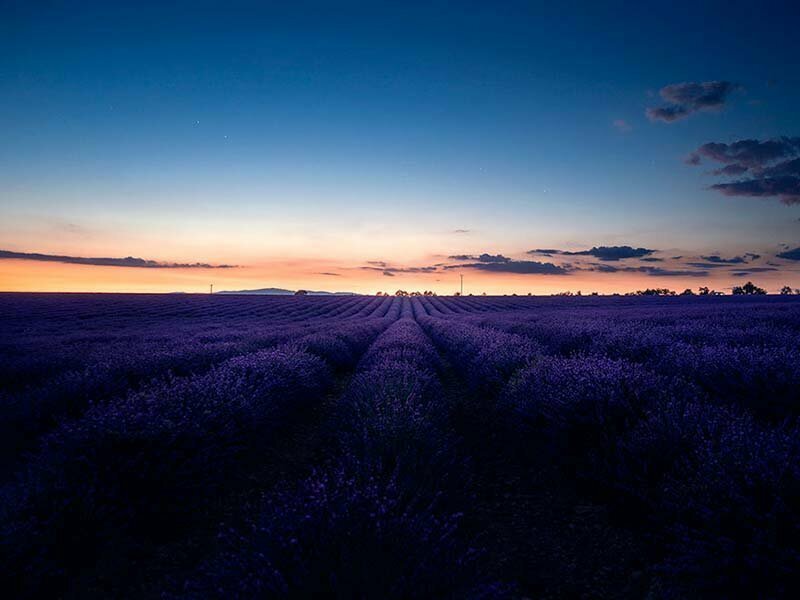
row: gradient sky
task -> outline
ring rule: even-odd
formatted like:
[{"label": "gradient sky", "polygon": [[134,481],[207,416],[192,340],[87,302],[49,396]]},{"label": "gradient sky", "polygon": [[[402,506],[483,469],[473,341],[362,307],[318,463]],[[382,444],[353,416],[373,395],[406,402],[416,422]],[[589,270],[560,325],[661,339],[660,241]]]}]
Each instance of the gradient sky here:
[{"label": "gradient sky", "polygon": [[[800,214],[800,52],[796,51],[800,8],[789,2],[652,3],[424,2],[193,2],[158,2],[0,2],[0,291],[195,291],[276,287],[366,292],[423,289],[452,293],[464,273],[466,292],[624,291],[646,287],[729,287],[751,279],[774,292],[783,285],[800,286]],[[736,176],[713,175],[710,171],[733,165]],[[143,267],[125,257],[155,261]],[[746,140],[744,146],[706,147]]]}]

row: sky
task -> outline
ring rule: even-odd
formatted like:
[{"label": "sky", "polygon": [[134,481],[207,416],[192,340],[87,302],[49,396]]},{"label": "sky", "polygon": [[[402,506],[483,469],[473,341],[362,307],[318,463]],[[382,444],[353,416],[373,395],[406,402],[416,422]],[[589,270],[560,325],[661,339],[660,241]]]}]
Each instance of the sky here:
[{"label": "sky", "polygon": [[649,287],[729,289],[750,279],[773,293],[785,285],[800,289],[800,53],[796,52],[800,9],[795,3],[433,2],[7,2],[0,2],[0,291],[200,292],[271,287],[371,293],[401,289],[454,293],[463,274],[465,293],[622,292]]}]

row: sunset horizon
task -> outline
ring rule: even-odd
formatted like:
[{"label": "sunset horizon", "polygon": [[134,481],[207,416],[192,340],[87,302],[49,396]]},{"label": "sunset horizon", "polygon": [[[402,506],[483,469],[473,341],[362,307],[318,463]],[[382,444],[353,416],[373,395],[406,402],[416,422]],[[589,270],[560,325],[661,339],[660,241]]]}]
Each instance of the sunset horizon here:
[{"label": "sunset horizon", "polygon": [[[645,7],[626,7],[626,27],[612,7],[559,8],[516,1],[498,8],[472,3],[457,11],[435,3],[425,8],[303,3],[295,7],[245,4],[227,12],[214,2],[140,7],[87,3],[75,8],[58,2],[45,8],[14,2],[5,11],[2,40],[0,103],[5,138],[0,149],[0,291],[47,291],[189,293],[268,287],[373,293],[401,289],[454,293],[462,273],[472,294],[548,294],[569,291],[620,293],[655,287],[681,290],[706,286],[726,292],[750,279],[774,294],[784,287],[800,288],[800,142],[798,65],[780,28],[793,11],[772,10],[750,20],[747,6],[700,5],[692,19],[674,13],[652,21]],[[610,257],[596,248],[642,249]],[[714,18],[714,30],[693,25]]]}]

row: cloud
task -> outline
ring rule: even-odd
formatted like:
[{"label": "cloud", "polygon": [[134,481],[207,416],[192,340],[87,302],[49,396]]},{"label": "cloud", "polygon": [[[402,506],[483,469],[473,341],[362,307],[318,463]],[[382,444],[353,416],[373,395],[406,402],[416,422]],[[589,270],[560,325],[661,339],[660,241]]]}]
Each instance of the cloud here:
[{"label": "cloud", "polygon": [[775,255],[779,258],[790,260],[795,260],[800,261],[800,247],[798,247]]},{"label": "cloud", "polygon": [[731,274],[736,277],[742,277],[758,273],[774,271],[778,271],[779,269],[772,267],[755,267],[744,270],[731,271]]},{"label": "cloud", "polygon": [[507,263],[511,261],[511,259],[500,254],[496,255],[492,255],[484,253],[477,257],[477,261],[484,263]]},{"label": "cloud", "polygon": [[651,267],[641,266],[639,267],[631,267],[625,268],[625,271],[631,271],[644,273],[650,276],[677,277],[704,277],[708,274],[704,271],[676,270],[666,269],[658,267]]},{"label": "cloud", "polygon": [[569,251],[553,249],[539,249],[529,250],[527,254],[540,254],[548,256],[556,255],[573,256],[592,256],[604,261],[616,261],[629,258],[640,258],[656,252],[655,250],[643,248],[634,248],[630,246],[601,246],[599,247],[593,247],[589,250],[575,251]]},{"label": "cloud", "polygon": [[[408,273],[427,273],[437,271],[437,266],[411,267],[371,266],[362,266],[361,269],[364,270],[378,271],[387,276],[393,276],[397,274]],[[368,265],[387,265],[388,263],[381,261],[368,261]]]},{"label": "cloud", "polygon": [[[736,163],[738,164],[731,164],[721,168],[711,171],[711,174],[718,176],[737,176],[747,172],[749,167]],[[698,163],[694,163],[699,165],[699,156],[697,159]]]},{"label": "cloud", "polygon": [[719,268],[723,268],[731,265],[724,263],[718,263],[696,262],[687,262],[685,266],[691,266],[691,267],[707,269]]},{"label": "cloud", "polygon": [[718,255],[711,255],[707,256],[700,256],[700,258],[706,261],[715,263],[726,264],[739,264],[747,262],[746,258],[742,256],[736,256],[729,258],[723,258]]},{"label": "cloud", "polygon": [[456,260],[464,261],[467,260],[477,260],[477,258],[473,255],[460,254],[458,255],[452,255],[448,256],[449,259]]},{"label": "cloud", "polygon": [[689,115],[690,111],[686,107],[680,106],[670,106],[666,107],[647,108],[646,114],[650,120],[654,121],[673,122],[681,119]]},{"label": "cloud", "polygon": [[599,264],[595,263],[588,268],[582,270],[606,273],[618,273],[622,272],[641,273],[650,276],[677,277],[704,277],[709,274],[704,271],[674,270],[650,266],[625,266],[621,267],[604,264]]},{"label": "cloud", "polygon": [[508,257],[499,254],[495,255],[484,253],[477,256],[464,254],[450,256],[447,258],[454,260],[472,260],[484,263],[506,263],[512,260]]},{"label": "cloud", "polygon": [[647,108],[646,114],[652,121],[673,122],[684,118],[698,111],[719,109],[723,107],[729,95],[741,86],[727,81],[709,81],[707,82],[688,82],[673,84],[663,87],[660,91],[661,98],[667,102],[667,106]]},{"label": "cloud", "polygon": [[577,256],[585,255],[594,257],[604,261],[616,261],[629,258],[638,258],[646,256],[655,252],[655,250],[643,248],[634,248],[630,246],[602,246],[598,247],[592,247],[591,249],[582,251],[563,251],[560,253],[564,255]]},{"label": "cloud", "polygon": [[644,262],[663,262],[664,260],[663,258],[651,257],[640,258]]},{"label": "cloud", "polygon": [[762,141],[753,139],[740,140],[730,144],[713,142],[704,144],[691,154],[686,162],[692,165],[698,165],[704,160],[720,163],[725,167],[714,170],[712,174],[722,177],[741,177],[736,180],[713,184],[709,188],[729,197],[757,197],[762,198],[775,197],[787,205],[800,204],[800,137],[790,137],[785,136]]},{"label": "cloud", "polygon": [[800,204],[800,177],[777,177],[773,178],[766,178],[746,180],[735,182],[713,184],[710,188],[730,197],[778,197],[783,204],[790,205]]},{"label": "cloud", "polygon": [[759,254],[748,252],[743,255],[728,257],[723,257],[717,254],[700,256],[699,258],[707,262],[689,262],[685,264],[688,266],[706,269],[719,268],[736,265],[743,265],[760,258]]},{"label": "cloud", "polygon": [[612,122],[613,126],[619,131],[623,133],[627,133],[632,131],[632,127],[626,120],[622,119],[617,119]]},{"label": "cloud", "polygon": [[569,273],[568,269],[548,262],[507,260],[506,262],[480,262],[456,265],[450,265],[445,268],[449,269],[462,268],[467,268],[496,273],[531,274],[556,275],[565,275]]},{"label": "cloud", "polygon": [[80,257],[34,253],[28,253],[0,250],[0,259],[20,259],[37,261],[99,266],[107,266],[137,268],[170,269],[185,269],[189,268],[202,269],[223,269],[236,268],[236,265],[213,265],[206,263],[180,263],[162,262],[134,257],[114,258],[101,257],[97,258],[89,257]]},{"label": "cloud", "polygon": [[471,233],[471,230],[469,229],[454,229],[452,232],[452,233],[457,234],[466,234]]},{"label": "cloud", "polygon": [[328,272],[320,272],[316,274],[328,276],[340,276],[342,275],[338,273]]},{"label": "cloud", "polygon": [[697,158],[697,164],[703,159],[729,165],[736,165],[747,168],[759,168],[780,159],[793,157],[800,153],[800,137],[791,137],[784,136],[761,141],[754,139],[745,139],[730,143],[710,142],[702,145],[689,156]]},{"label": "cloud", "polygon": [[380,267],[386,267],[388,263],[387,263],[383,261],[367,261],[367,264]]}]

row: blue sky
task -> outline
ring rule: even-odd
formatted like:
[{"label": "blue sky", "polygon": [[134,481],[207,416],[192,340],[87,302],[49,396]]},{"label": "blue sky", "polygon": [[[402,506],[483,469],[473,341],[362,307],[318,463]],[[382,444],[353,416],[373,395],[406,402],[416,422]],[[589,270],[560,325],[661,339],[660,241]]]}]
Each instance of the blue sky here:
[{"label": "blue sky", "polygon": [[[260,2],[110,3],[4,3],[0,29],[0,245],[4,250],[80,256],[140,256],[150,260],[241,264],[238,283],[288,276],[319,286],[311,265],[324,259],[343,270],[337,287],[372,287],[358,267],[370,260],[420,266],[452,253],[501,252],[517,260],[537,246],[570,249],[629,245],[687,254],[756,252],[766,257],[800,245],[800,204],[786,205],[777,197],[727,196],[707,188],[719,181],[707,172],[721,165],[688,166],[683,159],[703,143],[799,136],[800,62],[795,48],[799,9],[788,3],[680,3],[631,7],[624,3],[404,3]],[[719,105],[698,110],[675,122],[653,121],[645,109],[669,104],[658,91],[683,82],[729,82],[737,85]],[[788,282],[800,285],[793,262],[779,262]],[[547,276],[530,275],[524,286],[545,290]],[[2,284],[10,290],[16,271],[5,269]]]}]

